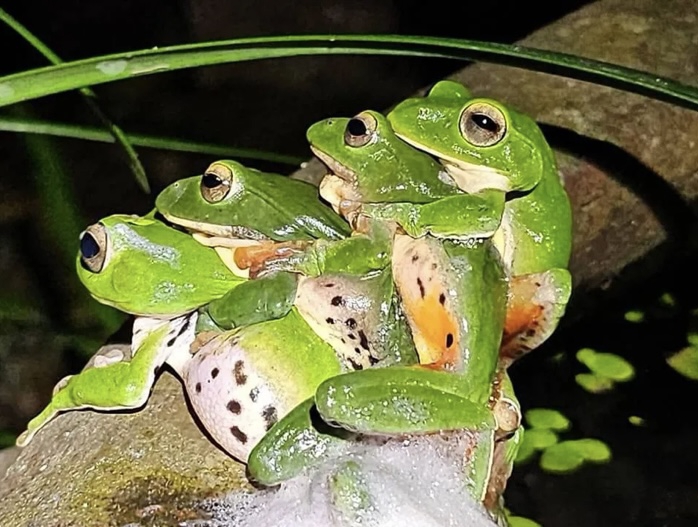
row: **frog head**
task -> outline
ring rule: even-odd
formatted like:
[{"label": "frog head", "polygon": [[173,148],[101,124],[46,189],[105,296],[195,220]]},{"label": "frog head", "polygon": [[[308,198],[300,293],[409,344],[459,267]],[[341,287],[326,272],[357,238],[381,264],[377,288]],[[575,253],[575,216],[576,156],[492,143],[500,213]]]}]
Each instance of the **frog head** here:
[{"label": "frog head", "polygon": [[78,277],[94,298],[101,302],[131,314],[169,318],[189,312],[221,296],[242,281],[229,272],[214,250],[198,243],[190,236],[154,219],[123,215],[112,215],[87,228],[80,236],[80,246],[77,262]]},{"label": "frog head", "polygon": [[335,118],[323,120],[311,126],[306,135],[314,154],[331,170],[332,174],[325,178],[320,187],[321,195],[337,210],[343,211],[352,203],[385,203],[396,202],[425,203],[459,192],[436,161],[429,156],[412,148],[396,136],[386,118],[376,111],[364,111],[351,118]]},{"label": "frog head", "polygon": [[192,231],[221,238],[254,241],[270,240],[279,242],[291,240],[311,240],[319,238],[340,239],[348,234],[348,228],[343,220],[317,199],[317,189],[312,185],[275,174],[264,173],[231,160],[223,160],[212,163],[202,176],[186,178],[175,182],[164,189],[156,198],[156,209],[169,221]]},{"label": "frog head", "polygon": [[539,128],[533,119],[491,99],[473,97],[465,87],[453,81],[441,81],[434,86],[426,97],[408,99],[399,104],[389,113],[387,118],[398,136],[410,144],[439,158],[460,188],[469,192],[475,192],[485,189],[495,189],[505,191],[528,191],[536,185],[548,167],[552,154]]}]

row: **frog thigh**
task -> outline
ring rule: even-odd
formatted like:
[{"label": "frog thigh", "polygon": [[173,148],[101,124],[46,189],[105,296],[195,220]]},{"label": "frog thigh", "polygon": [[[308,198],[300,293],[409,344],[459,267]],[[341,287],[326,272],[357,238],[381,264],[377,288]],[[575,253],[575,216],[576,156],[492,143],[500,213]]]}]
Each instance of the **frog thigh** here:
[{"label": "frog thigh", "polygon": [[500,365],[507,367],[521,356],[534,349],[544,342],[553,332],[564,313],[571,291],[571,276],[566,269],[556,268],[544,272],[516,276],[511,279],[503,341],[500,351]]},{"label": "frog thigh", "polygon": [[[114,346],[104,346],[81,373],[64,379],[57,384],[53,397],[45,409],[36,417],[30,421],[25,432],[18,437],[17,444],[23,446],[29,443],[33,436],[60,412],[90,408],[106,410],[137,408],[145,404],[158,371],[173,350],[180,349],[180,342],[185,342],[183,347],[188,349],[188,342],[193,340],[194,323],[188,315],[173,320],[165,321],[139,316],[134,323],[132,350],[132,357],[130,361],[118,361],[119,357],[113,353]],[[125,353],[121,350],[121,358],[125,358]]]},{"label": "frog thigh", "polygon": [[392,261],[392,271],[405,315],[409,323],[421,364],[429,364],[436,368],[444,365],[458,363],[456,354],[459,347],[459,325],[454,313],[448,310],[449,288],[445,275],[448,260],[440,245],[427,238],[414,239],[405,235],[396,235],[394,242]]},{"label": "frog thigh", "polygon": [[326,422],[356,432],[369,435],[383,435],[424,434],[447,430],[494,430],[496,423],[491,411],[486,405],[470,400],[460,384],[462,380],[459,376],[449,372],[436,371],[420,367],[395,366],[388,368],[377,368],[353,372],[333,377],[323,382],[317,389],[315,399],[319,413]]}]

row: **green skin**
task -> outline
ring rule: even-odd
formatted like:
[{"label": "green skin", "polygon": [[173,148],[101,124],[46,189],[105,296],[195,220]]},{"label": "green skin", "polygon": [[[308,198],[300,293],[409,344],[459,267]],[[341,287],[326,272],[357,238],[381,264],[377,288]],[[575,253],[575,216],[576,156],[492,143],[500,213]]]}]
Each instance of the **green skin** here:
[{"label": "green skin", "polygon": [[[330,341],[322,324],[345,328],[345,334],[335,335],[335,345],[340,338],[350,346],[350,357],[342,356],[341,349],[337,353],[350,368],[363,367],[376,364],[413,363],[416,359],[405,322],[396,311],[395,300],[389,266],[390,232],[378,226],[371,236],[361,236],[337,241],[338,236],[318,240],[307,253],[312,257],[304,261],[306,279],[297,291],[299,309],[303,310],[303,292],[307,291],[312,301],[305,304],[328,305],[327,313],[315,319],[311,325],[324,340]],[[298,408],[293,416],[284,421],[290,424],[280,437],[276,432],[283,429],[275,425],[253,452],[248,467],[250,473],[259,483],[272,484],[287,478],[301,467],[321,462],[318,450],[329,455],[333,445],[338,445],[337,433],[326,434],[319,432],[310,421],[310,406]],[[232,236],[224,236],[226,227],[232,224],[240,226],[239,209],[243,196],[242,191],[235,200],[212,203],[202,197],[201,178],[190,178],[171,185],[158,196],[156,203],[159,212],[169,220],[196,232],[218,236],[211,245],[234,246],[240,240]],[[235,174],[236,181],[244,180],[247,187],[253,186],[261,175],[255,171],[245,179],[243,166],[229,161],[220,161],[213,164],[218,174],[228,171]],[[217,323],[227,322],[226,311],[241,310],[234,304],[221,299],[215,306],[208,306],[208,314],[214,317]],[[246,299],[260,298],[252,287],[275,276],[277,281],[289,273],[278,272],[236,287],[235,293],[239,298],[241,290],[246,289]],[[302,437],[304,445],[315,445],[302,451],[295,449],[267,449],[265,444],[290,443]],[[332,214],[330,209],[321,204],[314,196],[303,208],[305,215],[319,207],[326,214]],[[343,311],[343,306],[367,304],[376,306],[362,318],[362,312]],[[283,310],[271,313],[266,307],[269,303],[261,302],[266,305],[254,311],[269,319],[284,315]],[[345,284],[341,294],[342,302],[335,302],[341,296],[332,292],[332,283]],[[277,186],[297,183],[275,175]],[[365,363],[355,353],[369,349],[370,355]],[[250,229],[235,228],[233,233],[239,237]],[[295,196],[298,201],[309,201],[306,194]],[[300,265],[294,261],[287,269],[296,270]],[[256,210],[267,217],[274,212]],[[263,191],[256,189],[251,192],[253,197]],[[344,225],[337,215],[334,224]],[[275,241],[296,241],[286,237]],[[324,300],[322,295],[329,293],[329,297]],[[275,292],[283,288],[270,288]],[[318,212],[314,217],[324,217]],[[285,196],[293,195],[290,190]]]},{"label": "green skin", "polygon": [[[166,361],[184,379],[193,404],[204,425],[230,454],[244,460],[254,444],[276,419],[312,395],[319,382],[343,370],[334,351],[314,333],[294,310],[269,323],[243,327],[227,333],[198,353],[196,362],[191,360],[190,347],[194,341],[198,308],[208,304],[202,312],[208,323],[199,325],[199,333],[208,326],[220,333],[231,317],[225,304],[233,303],[234,320],[247,324],[258,315],[243,316],[259,307],[260,300],[255,296],[246,308],[241,303],[251,299],[245,292],[236,299],[234,293],[245,281],[231,273],[213,249],[203,246],[190,236],[153,219],[121,215],[106,218],[83,234],[77,265],[78,276],[97,300],[137,316],[131,347],[106,348],[79,374],[64,379],[57,385],[51,402],[28,426],[18,440],[18,445],[26,445],[36,432],[60,412],[84,408],[113,409],[136,408],[145,404],[158,369]],[[215,380],[231,393],[229,400],[217,401],[210,395],[209,382],[197,383],[201,376],[210,375],[210,363],[224,361]],[[266,405],[258,410],[238,392],[250,393],[257,387],[257,399]],[[249,381],[235,391],[240,376],[232,374],[241,364]],[[230,435],[233,424],[221,433],[219,424],[233,418],[239,433]],[[281,353],[290,347],[295,350],[293,355]],[[233,401],[241,407],[225,407]],[[263,297],[274,301],[274,294]],[[213,412],[217,412],[211,420],[206,419]],[[269,284],[279,283],[276,276]],[[225,361],[235,361],[226,368]],[[103,262],[94,264],[103,255]]]},{"label": "green skin", "polygon": [[[452,262],[466,261],[453,285],[459,289],[460,306],[454,310],[462,314],[467,336],[462,343],[463,355],[455,377],[449,373],[409,368],[393,368],[352,373],[324,382],[316,394],[317,407],[324,419],[356,432],[389,434],[422,433],[448,429],[495,430],[486,403],[490,394],[501,330],[504,285],[498,259],[492,255],[486,243],[473,250],[449,241],[444,244]],[[350,119],[331,119],[312,125],[307,134],[313,151],[334,173],[332,185],[321,184],[322,195],[337,209],[358,213],[374,220],[392,221],[405,228],[405,218],[425,218],[423,211],[428,207],[433,211],[444,205],[446,211],[452,210],[453,198],[473,199],[440,180],[440,168],[429,156],[419,153],[397,138],[384,118],[375,112],[362,112],[360,116],[369,126],[372,137],[359,146],[347,142],[345,133]],[[475,450],[470,465],[473,471],[471,492],[482,500],[487,487],[494,441],[493,432],[486,444]],[[459,235],[481,234],[482,229],[466,230],[470,224],[464,214],[466,231],[454,231]],[[397,395],[405,402],[400,405],[384,405],[385,400],[394,401]],[[420,410],[421,417],[415,421],[415,407]],[[437,232],[426,228],[418,234]],[[460,210],[469,212],[466,201]],[[441,228],[440,234],[455,232]],[[476,321],[493,321],[490,325]],[[464,269],[475,270],[470,275]],[[413,220],[411,226],[421,225]],[[263,442],[273,440],[268,436]]]},{"label": "green skin", "polygon": [[[508,364],[522,354],[540,345],[553,332],[565,310],[572,288],[571,277],[567,269],[571,252],[572,234],[572,220],[569,199],[560,180],[552,150],[534,120],[494,100],[473,97],[465,87],[452,81],[441,81],[434,86],[426,97],[407,99],[395,107],[387,117],[397,136],[413,146],[438,158],[459,188],[469,192],[493,188],[507,193],[499,230],[494,234],[494,240],[503,257],[514,287],[521,284],[531,290],[539,289],[533,295],[533,300],[545,305],[545,311],[538,321],[538,331],[530,338],[524,331],[512,342],[504,342],[502,351],[503,363]],[[463,117],[484,112],[498,114],[497,123],[505,128],[499,139],[483,146],[473,139],[473,131],[483,132],[470,118],[470,133],[460,125]]]}]

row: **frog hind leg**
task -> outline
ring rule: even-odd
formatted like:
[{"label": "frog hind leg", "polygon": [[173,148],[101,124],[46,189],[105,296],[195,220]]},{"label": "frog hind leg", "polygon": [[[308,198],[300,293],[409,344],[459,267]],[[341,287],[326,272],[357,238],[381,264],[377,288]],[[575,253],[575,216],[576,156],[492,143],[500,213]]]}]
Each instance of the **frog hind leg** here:
[{"label": "frog hind leg", "polygon": [[20,435],[16,442],[18,446],[26,446],[37,432],[61,412],[90,408],[102,410],[113,410],[139,408],[146,402],[158,371],[173,351],[181,349],[188,353],[188,342],[192,341],[195,322],[188,315],[174,320],[166,321],[140,317],[134,322],[134,327],[130,361],[127,351],[114,346],[104,346],[80,373],[63,379],[56,385],[52,399],[40,414],[30,421],[25,432]]},{"label": "frog hind leg", "polygon": [[459,347],[459,324],[454,314],[450,312],[446,304],[449,288],[443,277],[445,266],[444,258],[427,238],[414,239],[404,235],[395,236],[392,259],[392,270],[396,286],[402,303],[402,307],[411,329],[420,363],[431,368],[439,369],[459,363],[457,354]]},{"label": "frog hind leg", "polygon": [[339,453],[349,445],[342,439],[352,437],[348,432],[338,429],[332,429],[320,419],[315,408],[312,397],[297,406],[269,430],[251,451],[248,459],[247,472],[250,479],[264,486],[273,486],[292,478],[308,468],[316,466],[326,459]]},{"label": "frog hind leg", "polygon": [[500,351],[500,365],[507,367],[520,357],[542,344],[553,332],[564,313],[571,291],[571,276],[566,269],[556,268],[544,272],[517,276],[511,279],[504,334]]},{"label": "frog hind leg", "polygon": [[315,402],[321,417],[328,423],[355,432],[368,435],[398,436],[408,434],[426,434],[446,430],[487,430],[496,428],[496,423],[490,409],[486,403],[471,400],[467,395],[472,387],[459,386],[460,378],[451,372],[436,371],[422,367],[393,366],[389,368],[376,368],[342,374],[326,380],[316,389]]}]

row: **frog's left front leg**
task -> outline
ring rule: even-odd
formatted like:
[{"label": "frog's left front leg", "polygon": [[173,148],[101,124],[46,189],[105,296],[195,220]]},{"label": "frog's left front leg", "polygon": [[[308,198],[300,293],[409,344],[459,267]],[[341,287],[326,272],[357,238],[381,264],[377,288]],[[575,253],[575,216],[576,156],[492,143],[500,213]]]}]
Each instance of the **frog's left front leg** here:
[{"label": "frog's left front leg", "polygon": [[159,369],[172,354],[182,353],[188,355],[190,342],[194,340],[195,315],[188,315],[168,321],[139,317],[134,322],[131,358],[125,356],[124,350],[110,346],[102,348],[106,352],[96,356],[82,373],[65,378],[56,385],[52,399],[44,410],[28,423],[27,430],[17,438],[17,445],[24,446],[29,443],[33,436],[60,412],[89,408],[107,410],[137,408],[145,404]]},{"label": "frog's left front leg", "polygon": [[486,190],[475,194],[459,194],[447,197],[425,204],[399,203],[369,204],[362,205],[361,212],[377,220],[394,221],[400,225],[406,233],[415,238],[430,234],[435,237],[452,239],[487,238],[492,237],[500,225],[504,209],[505,195],[502,191]]},{"label": "frog's left front leg", "polygon": [[539,346],[552,334],[564,312],[571,293],[572,286],[570,273],[566,269],[556,268],[544,272],[515,276],[510,281],[509,296],[507,304],[507,312],[500,354],[500,365],[506,367],[523,355]]}]

